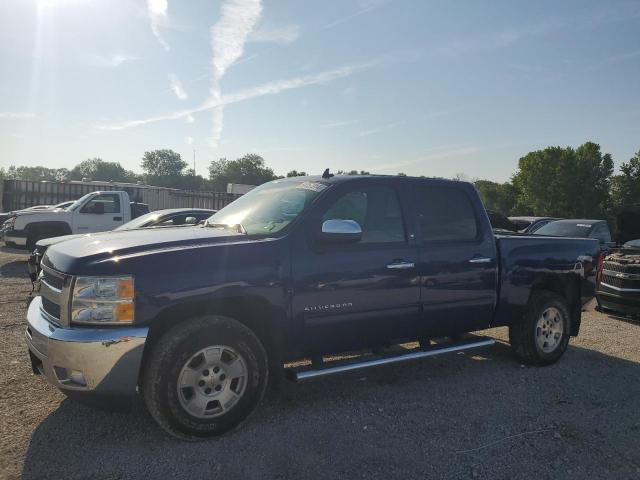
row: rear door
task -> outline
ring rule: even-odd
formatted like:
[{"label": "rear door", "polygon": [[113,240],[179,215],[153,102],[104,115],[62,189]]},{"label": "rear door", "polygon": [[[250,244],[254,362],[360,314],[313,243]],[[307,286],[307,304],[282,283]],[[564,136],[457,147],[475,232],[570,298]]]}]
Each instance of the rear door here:
[{"label": "rear door", "polygon": [[[301,228],[294,242],[292,257],[292,276],[294,283],[292,307],[296,325],[300,326],[306,350],[319,352],[340,351],[402,338],[415,337],[419,319],[419,301],[420,289],[415,267],[418,260],[417,247],[407,230],[399,190],[395,182],[388,180],[363,179],[349,181],[334,188],[307,221],[305,235]],[[362,238],[358,243],[342,244],[317,244],[313,232],[319,231],[322,222],[331,219],[354,220],[362,227]]]},{"label": "rear door", "polygon": [[443,335],[485,328],[490,325],[496,303],[497,281],[497,261],[496,242],[485,211],[472,185],[462,182],[434,181],[415,181],[412,186],[414,220],[419,248],[418,272],[421,282],[421,303],[423,307],[421,325],[423,335]]},{"label": "rear door", "polygon": [[112,230],[123,223],[123,207],[120,194],[116,193],[102,193],[94,197],[82,206],[80,210],[74,213],[73,223],[74,225],[73,233],[86,233]]}]

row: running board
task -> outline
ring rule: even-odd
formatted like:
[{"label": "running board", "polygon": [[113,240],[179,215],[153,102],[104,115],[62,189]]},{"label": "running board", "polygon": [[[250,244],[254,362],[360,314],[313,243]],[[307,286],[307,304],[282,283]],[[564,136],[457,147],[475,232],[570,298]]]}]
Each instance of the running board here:
[{"label": "running board", "polygon": [[343,362],[339,361],[327,362],[318,368],[311,367],[291,368],[286,369],[286,373],[289,379],[298,382],[304,381],[313,378],[320,377],[367,368],[377,366],[401,362],[449,353],[464,351],[494,345],[496,340],[490,338],[482,337],[477,337],[471,341],[465,341],[453,344],[436,345],[432,347],[419,348],[395,355],[377,356],[374,358]]}]

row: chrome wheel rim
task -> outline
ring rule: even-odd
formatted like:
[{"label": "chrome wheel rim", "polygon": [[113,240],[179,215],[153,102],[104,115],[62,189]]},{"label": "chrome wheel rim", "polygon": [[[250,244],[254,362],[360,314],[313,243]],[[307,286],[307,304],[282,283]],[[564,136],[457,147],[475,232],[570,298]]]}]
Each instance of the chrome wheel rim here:
[{"label": "chrome wheel rim", "polygon": [[548,353],[553,352],[558,346],[562,339],[564,331],[564,323],[562,314],[556,307],[550,307],[545,309],[536,324],[536,341],[538,346],[543,352]]},{"label": "chrome wheel rim", "polygon": [[232,347],[216,345],[207,347],[194,354],[183,366],[178,379],[178,396],[181,406],[191,415],[198,418],[213,418],[223,415],[233,408],[242,397],[246,388],[248,372],[244,359]]}]

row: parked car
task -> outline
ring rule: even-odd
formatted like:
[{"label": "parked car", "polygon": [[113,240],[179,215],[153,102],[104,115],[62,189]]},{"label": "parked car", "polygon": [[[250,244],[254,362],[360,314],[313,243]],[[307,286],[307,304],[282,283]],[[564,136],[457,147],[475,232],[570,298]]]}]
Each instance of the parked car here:
[{"label": "parked car", "polygon": [[604,260],[600,280],[598,284],[597,297],[599,306],[603,309],[619,313],[640,316],[640,239],[626,242],[621,249],[607,256]]},{"label": "parked car", "polygon": [[559,220],[557,218],[549,217],[521,216],[515,216],[513,217],[508,217],[510,221],[515,224],[519,232],[529,234],[533,233],[545,225],[555,220]]},{"label": "parked car", "polygon": [[598,240],[603,251],[608,251],[616,245],[613,241],[609,227],[605,220],[582,219],[564,219],[550,222],[535,231],[534,235],[580,238],[590,238]]},{"label": "parked car", "polygon": [[[183,208],[181,209],[167,209],[154,211],[141,216],[114,229],[114,231],[120,231],[143,228],[178,226],[193,226],[198,224],[205,220],[214,214],[217,210],[192,208]],[[84,234],[68,235],[43,239],[36,242],[35,248],[31,253],[28,264],[31,280],[35,282],[40,272],[40,262],[46,251],[49,247],[58,243],[80,237],[88,237],[95,238],[102,234],[100,232],[95,234]]]},{"label": "parked car", "polygon": [[96,191],[88,194],[75,201],[65,209],[61,209],[38,211],[22,211],[11,217],[5,231],[3,240],[7,246],[12,247],[27,248],[30,252],[34,249],[37,241],[46,238],[77,233],[87,233],[111,230],[141,215],[149,212],[148,205],[130,202],[126,191]]},{"label": "parked car", "polygon": [[[599,242],[589,239],[558,239],[518,235],[494,235],[485,210],[472,183],[411,177],[332,176],[327,172],[321,177],[298,177],[276,180],[259,186],[216,213],[202,227],[147,229],[111,232],[96,239],[78,238],[52,245],[43,257],[38,293],[28,308],[26,338],[34,373],[42,373],[65,394],[82,402],[110,404],[132,399],[139,390],[152,416],[165,431],[184,439],[218,435],[239,425],[258,406],[268,382],[299,381],[351,370],[487,346],[494,340],[473,336],[434,345],[430,340],[498,326],[509,326],[511,347],[521,363],[546,366],[560,359],[571,337],[579,333],[582,304],[593,297]],[[370,349],[378,354],[358,356],[345,363],[324,361],[325,354]],[[393,353],[379,353],[386,346],[418,339],[421,348]],[[311,364],[284,369],[287,362],[307,358]]]}]

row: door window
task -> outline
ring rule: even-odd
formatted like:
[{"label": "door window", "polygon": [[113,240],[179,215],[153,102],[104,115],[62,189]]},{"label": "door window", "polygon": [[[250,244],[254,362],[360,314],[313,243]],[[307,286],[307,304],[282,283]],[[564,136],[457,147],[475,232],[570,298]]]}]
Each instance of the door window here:
[{"label": "door window", "polygon": [[475,239],[478,234],[477,221],[473,206],[465,192],[458,188],[446,187],[437,187],[425,185],[415,187],[414,191],[418,233],[423,241],[467,241]]},{"label": "door window", "polygon": [[120,197],[116,194],[102,194],[94,197],[82,208],[82,213],[105,214],[120,213]]},{"label": "door window", "polygon": [[370,187],[352,191],[343,195],[331,205],[324,215],[322,221],[336,219],[357,221],[362,230],[362,237],[359,243],[382,243],[405,242],[405,232],[401,209],[396,192],[388,187]]}]

